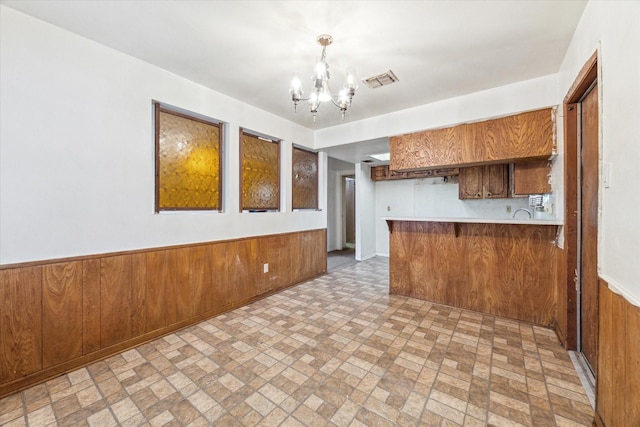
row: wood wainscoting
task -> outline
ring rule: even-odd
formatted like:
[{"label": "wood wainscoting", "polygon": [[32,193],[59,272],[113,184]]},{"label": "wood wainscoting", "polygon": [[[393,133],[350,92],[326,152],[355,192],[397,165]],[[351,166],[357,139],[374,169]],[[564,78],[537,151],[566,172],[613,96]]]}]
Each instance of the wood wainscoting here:
[{"label": "wood wainscoting", "polygon": [[546,225],[496,224],[394,221],[390,239],[390,293],[401,295],[534,323],[545,326],[552,326],[555,318],[556,268],[557,249],[554,243],[557,226]]},{"label": "wood wainscoting", "polygon": [[633,305],[622,296],[611,291],[607,282],[600,277],[599,282],[599,327],[598,372],[596,390],[596,424],[600,426],[612,427],[623,426],[640,426],[640,307]]},{"label": "wood wainscoting", "polygon": [[[223,312],[248,303],[326,272],[326,229],[315,230],[206,243],[0,266],[0,397],[11,393]],[[264,263],[269,263],[268,273],[263,272]]]}]

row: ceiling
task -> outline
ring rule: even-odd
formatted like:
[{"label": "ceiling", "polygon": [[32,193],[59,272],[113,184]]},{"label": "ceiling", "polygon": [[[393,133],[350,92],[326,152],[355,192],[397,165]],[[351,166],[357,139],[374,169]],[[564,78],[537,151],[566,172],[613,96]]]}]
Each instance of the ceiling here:
[{"label": "ceiling", "polygon": [[327,58],[332,74],[332,89],[335,93],[342,84],[346,67],[353,66],[360,80],[392,69],[400,81],[375,90],[360,84],[344,122],[354,121],[541,76],[556,73],[586,3],[582,0],[410,1],[157,1],[0,0],[2,4],[48,22],[185,77],[193,81],[311,129],[318,129],[343,124],[339,110],[330,104],[321,106],[315,124],[304,102],[295,114],[288,91],[292,73],[297,71],[303,78],[303,90],[308,93],[312,68],[322,51],[315,38],[322,33],[332,34],[334,41],[327,49]]}]

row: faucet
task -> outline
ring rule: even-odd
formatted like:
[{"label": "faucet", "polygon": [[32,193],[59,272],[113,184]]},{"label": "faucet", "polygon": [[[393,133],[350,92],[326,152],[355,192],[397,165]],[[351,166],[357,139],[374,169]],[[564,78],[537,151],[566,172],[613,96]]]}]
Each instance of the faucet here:
[{"label": "faucet", "polygon": [[532,214],[531,213],[528,209],[524,208],[520,208],[516,210],[513,215],[513,219],[519,211],[523,211],[527,213],[530,219],[532,218]]}]

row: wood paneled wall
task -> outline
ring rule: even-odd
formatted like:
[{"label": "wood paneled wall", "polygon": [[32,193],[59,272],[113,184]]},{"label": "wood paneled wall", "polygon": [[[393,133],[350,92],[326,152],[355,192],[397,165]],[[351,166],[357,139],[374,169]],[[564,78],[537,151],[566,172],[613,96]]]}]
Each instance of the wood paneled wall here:
[{"label": "wood paneled wall", "polygon": [[620,295],[611,291],[606,281],[599,279],[599,328],[598,373],[596,391],[596,419],[599,425],[608,427],[629,426],[640,426],[640,307],[634,306]]},{"label": "wood paneled wall", "polygon": [[530,322],[546,326],[552,326],[556,313],[555,297],[556,287],[556,227],[545,225],[482,224],[394,221],[390,238],[390,293],[397,294]]},{"label": "wood paneled wall", "polygon": [[[228,241],[156,249],[0,267],[0,397],[49,378],[207,318],[326,272],[326,230],[322,229]],[[263,263],[269,263],[269,273],[263,273]]]}]

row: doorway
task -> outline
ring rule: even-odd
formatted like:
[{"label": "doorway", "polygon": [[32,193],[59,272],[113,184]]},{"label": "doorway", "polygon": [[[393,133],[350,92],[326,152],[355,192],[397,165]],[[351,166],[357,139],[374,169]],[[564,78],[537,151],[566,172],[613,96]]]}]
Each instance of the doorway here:
[{"label": "doorway", "polygon": [[[579,358],[594,381],[597,376],[598,368],[598,339],[599,301],[597,264],[598,249],[599,133],[599,122],[597,54],[594,54],[584,66],[564,101],[565,120],[565,204],[566,208],[565,223],[565,246],[567,257],[567,318],[568,324],[567,349],[577,349]],[[571,328],[571,322],[575,322],[575,328]],[[573,299],[575,307],[570,306]]]},{"label": "doorway", "polygon": [[356,210],[355,201],[355,189],[356,183],[354,175],[345,175],[341,177],[340,191],[341,195],[341,218],[340,249],[335,250],[328,252],[327,261],[327,271],[330,273],[352,265],[356,263],[355,254],[355,214]]},{"label": "doorway", "polygon": [[355,249],[356,239],[355,225],[356,215],[356,202],[355,198],[356,190],[356,183],[355,176],[345,176],[343,179],[343,195],[344,231],[343,249]]}]

